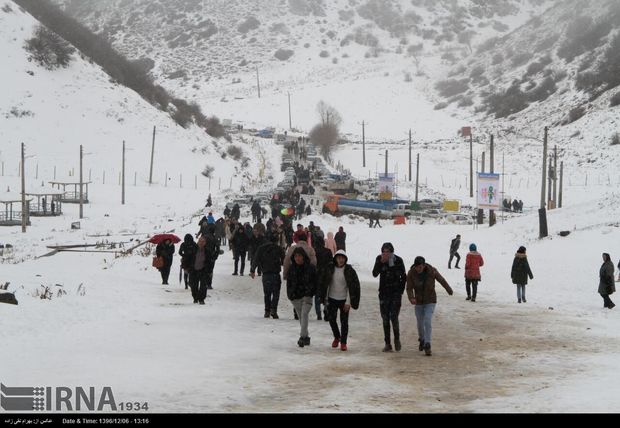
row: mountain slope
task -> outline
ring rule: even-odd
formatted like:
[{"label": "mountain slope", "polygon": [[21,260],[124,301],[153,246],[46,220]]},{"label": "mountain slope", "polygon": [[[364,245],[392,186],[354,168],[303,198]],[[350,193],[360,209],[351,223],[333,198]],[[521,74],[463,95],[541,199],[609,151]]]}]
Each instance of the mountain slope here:
[{"label": "mountain slope", "polygon": [[48,70],[30,61],[23,47],[26,39],[31,38],[37,22],[11,2],[3,1],[0,13],[0,43],[6,59],[2,65],[4,93],[0,105],[0,137],[4,142],[0,155],[9,174],[17,171],[21,141],[26,144],[27,154],[36,156],[36,160],[27,162],[29,167],[37,166],[39,176],[51,179],[56,166],[59,177],[78,166],[80,144],[84,145],[86,169],[92,170],[92,178],[102,179],[103,171],[108,171],[108,180],[116,180],[112,173],[120,170],[122,140],[127,144],[126,160],[128,171],[139,173],[141,183],[148,178],[153,125],[157,127],[154,181],[164,182],[166,175],[178,177],[181,172],[186,172],[186,184],[195,179],[206,180],[200,173],[208,165],[212,167],[214,176],[229,178],[242,170],[243,160],[238,161],[226,156],[230,143],[223,140],[215,140],[196,127],[185,129],[173,122],[169,115],[154,108],[134,92],[113,82],[100,68],[75,53],[69,67],[55,70]]}]

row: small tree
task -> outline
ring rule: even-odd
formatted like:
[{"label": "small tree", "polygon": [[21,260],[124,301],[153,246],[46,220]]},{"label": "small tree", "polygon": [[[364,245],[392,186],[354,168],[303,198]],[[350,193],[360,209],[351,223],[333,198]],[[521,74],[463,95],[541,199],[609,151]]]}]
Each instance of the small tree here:
[{"label": "small tree", "polygon": [[55,33],[40,25],[35,28],[33,38],[27,40],[24,47],[29,53],[29,61],[33,60],[47,69],[50,70],[61,67],[67,67],[71,60],[75,49],[66,41]]},{"label": "small tree", "polygon": [[317,146],[323,155],[329,158],[332,147],[339,141],[339,127],[342,122],[342,119],[339,113],[331,106],[322,101],[320,101],[317,106],[317,111],[321,122],[313,127],[309,134],[310,141]]}]

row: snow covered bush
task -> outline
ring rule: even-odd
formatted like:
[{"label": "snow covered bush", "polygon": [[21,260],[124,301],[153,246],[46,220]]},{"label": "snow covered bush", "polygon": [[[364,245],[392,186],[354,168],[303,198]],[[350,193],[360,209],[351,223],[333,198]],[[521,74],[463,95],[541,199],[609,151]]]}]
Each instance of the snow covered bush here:
[{"label": "snow covered bush", "polygon": [[29,61],[34,61],[49,70],[51,70],[62,67],[67,67],[71,61],[75,49],[66,41],[55,33],[40,25],[35,28],[33,38],[27,40],[24,47],[29,54]]}]

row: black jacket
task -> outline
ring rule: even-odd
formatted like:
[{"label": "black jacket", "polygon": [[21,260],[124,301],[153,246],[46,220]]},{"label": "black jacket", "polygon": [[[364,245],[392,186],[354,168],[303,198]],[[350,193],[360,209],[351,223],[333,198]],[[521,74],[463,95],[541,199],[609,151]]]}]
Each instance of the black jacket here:
[{"label": "black jacket", "polygon": [[305,260],[303,265],[297,265],[293,258],[287,277],[287,297],[291,300],[296,300],[305,297],[311,297],[316,294],[317,286],[317,275],[316,268],[310,264],[309,258],[305,255]]},{"label": "black jacket", "polygon": [[[351,265],[345,263],[344,272],[345,281],[347,286],[352,308],[357,310],[359,307],[361,292],[360,283],[356,272]],[[322,301],[326,301],[328,297],[328,290],[333,278],[335,270],[335,263],[330,263],[322,275],[317,293]]]},{"label": "black jacket", "polygon": [[337,249],[338,250],[342,249],[346,251],[346,233],[344,232],[340,232],[340,231],[336,233],[334,238],[336,243]]},{"label": "black jacket", "polygon": [[238,227],[235,233],[231,239],[231,243],[233,244],[234,249],[238,252],[246,252],[249,246],[250,240],[246,232],[244,227]]},{"label": "black jacket", "polygon": [[186,235],[184,242],[180,246],[179,252],[178,253],[181,257],[181,267],[186,270],[191,270],[191,264],[194,259],[196,252],[198,248],[196,242],[195,243],[190,235]]},{"label": "black jacket", "polygon": [[164,267],[171,267],[175,250],[174,244],[166,245],[163,241],[157,245],[156,250],[156,256],[163,256],[165,262]]},{"label": "black jacket", "polygon": [[374,277],[380,276],[379,297],[400,296],[403,294],[406,284],[406,270],[403,260],[399,256],[395,256],[394,264],[391,268],[387,263],[381,263],[381,254],[376,259],[372,273]]},{"label": "black jacket", "polygon": [[512,267],[511,272],[511,276],[513,284],[523,285],[528,283],[528,276],[531,280],[533,277],[526,255],[527,254],[517,253],[514,258]]},{"label": "black jacket", "polygon": [[250,272],[253,274],[258,266],[262,269],[263,274],[268,273],[280,273],[285,253],[283,249],[278,245],[272,242],[266,242],[260,246],[251,260],[251,267]]}]

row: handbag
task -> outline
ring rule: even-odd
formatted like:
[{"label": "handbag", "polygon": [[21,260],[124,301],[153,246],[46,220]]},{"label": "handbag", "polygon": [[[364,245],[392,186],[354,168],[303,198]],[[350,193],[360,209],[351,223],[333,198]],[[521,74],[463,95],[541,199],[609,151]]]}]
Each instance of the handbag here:
[{"label": "handbag", "polygon": [[152,262],[152,266],[156,268],[161,268],[164,266],[165,262],[163,257],[159,256],[154,256]]},{"label": "handbag", "polygon": [[612,285],[608,285],[606,288],[606,294],[609,295],[613,294],[615,291],[615,287]]}]

